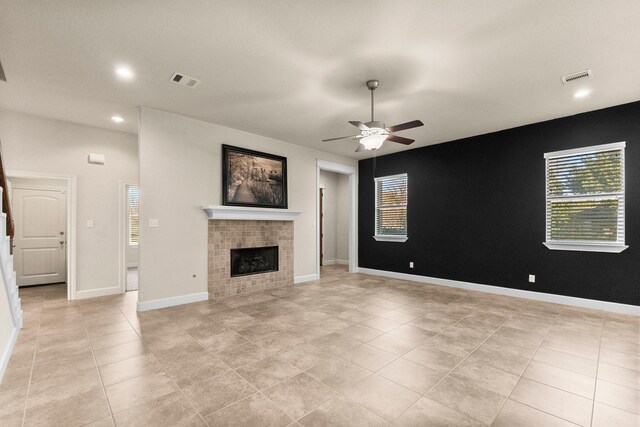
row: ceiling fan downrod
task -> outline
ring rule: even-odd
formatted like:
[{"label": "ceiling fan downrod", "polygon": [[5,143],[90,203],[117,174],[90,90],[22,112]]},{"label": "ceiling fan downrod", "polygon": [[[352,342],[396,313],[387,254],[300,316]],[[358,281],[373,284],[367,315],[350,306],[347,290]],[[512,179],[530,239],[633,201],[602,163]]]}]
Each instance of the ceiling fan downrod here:
[{"label": "ceiling fan downrod", "polygon": [[370,90],[371,94],[371,122],[374,122],[374,91],[379,85],[379,81],[374,79],[375,80],[370,80],[366,82],[366,87]]}]

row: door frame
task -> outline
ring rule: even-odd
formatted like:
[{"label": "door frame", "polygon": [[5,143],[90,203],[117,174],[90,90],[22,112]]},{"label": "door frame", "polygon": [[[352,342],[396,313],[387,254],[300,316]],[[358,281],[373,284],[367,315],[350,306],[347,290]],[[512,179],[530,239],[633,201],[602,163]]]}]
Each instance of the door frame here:
[{"label": "door frame", "polygon": [[[127,195],[127,186],[137,186],[139,189],[139,183],[137,182],[125,180],[119,180],[119,242],[119,268],[120,272],[119,277],[119,281],[120,293],[126,293],[127,264],[126,261],[126,247],[128,243],[126,238],[128,229],[127,212],[128,212],[127,207],[128,202]],[[139,273],[139,266],[138,268],[138,275]]]},{"label": "door frame", "polygon": [[76,227],[77,209],[77,175],[67,175],[17,170],[7,170],[6,174],[7,178],[48,179],[64,181],[66,183],[67,199],[67,211],[66,215],[67,227],[66,246],[67,300],[76,300],[76,284],[77,274],[76,251],[76,241],[77,231]]},{"label": "door frame", "polygon": [[[357,218],[356,214],[357,210],[357,167],[317,159],[316,178],[316,224],[320,221],[319,203],[320,173],[321,170],[346,175],[349,177],[349,214],[348,212],[349,262],[348,271],[354,273],[358,271],[357,258]],[[320,277],[320,241],[319,231],[320,227],[316,227],[316,273],[318,280]]]},{"label": "door frame", "polygon": [[321,186],[319,186],[319,220],[318,224],[319,230],[319,253],[320,259],[319,264],[322,268],[324,258],[323,254],[324,248],[324,244],[323,240],[324,230],[323,221],[324,223],[324,188]]}]

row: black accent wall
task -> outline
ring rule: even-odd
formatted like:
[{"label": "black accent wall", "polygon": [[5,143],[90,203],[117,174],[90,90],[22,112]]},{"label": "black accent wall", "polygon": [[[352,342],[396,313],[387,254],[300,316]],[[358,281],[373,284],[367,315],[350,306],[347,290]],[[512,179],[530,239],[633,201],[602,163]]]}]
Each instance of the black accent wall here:
[{"label": "black accent wall", "polygon": [[[359,267],[470,282],[489,285],[636,305],[640,305],[640,101],[628,104],[407,151],[359,161]],[[625,164],[626,170],[626,243],[629,247],[620,254],[550,250],[541,243],[545,240],[545,170],[544,153],[626,140]],[[408,172],[408,241],[404,243],[378,242],[374,241],[374,177]],[[536,274],[536,283],[528,283],[528,274]],[[409,261],[416,263],[414,269],[409,268]]]}]

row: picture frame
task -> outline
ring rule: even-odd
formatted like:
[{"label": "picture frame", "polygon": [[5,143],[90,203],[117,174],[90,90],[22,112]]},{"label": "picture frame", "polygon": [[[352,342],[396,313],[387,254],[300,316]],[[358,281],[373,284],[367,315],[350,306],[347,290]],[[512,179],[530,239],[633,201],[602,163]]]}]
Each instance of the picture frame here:
[{"label": "picture frame", "polygon": [[222,204],[228,206],[238,206],[288,209],[287,187],[287,158],[285,157],[228,145],[222,145]]}]

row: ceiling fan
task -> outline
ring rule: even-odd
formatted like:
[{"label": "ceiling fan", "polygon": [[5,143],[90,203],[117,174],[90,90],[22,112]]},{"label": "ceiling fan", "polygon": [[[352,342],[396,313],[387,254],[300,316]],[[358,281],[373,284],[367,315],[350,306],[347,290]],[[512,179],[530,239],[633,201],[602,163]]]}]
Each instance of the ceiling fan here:
[{"label": "ceiling fan", "polygon": [[380,148],[384,141],[389,141],[409,145],[415,140],[394,135],[393,133],[400,131],[422,126],[424,125],[420,120],[416,120],[388,127],[381,121],[374,121],[374,91],[379,85],[379,80],[370,80],[365,83],[367,87],[371,92],[371,121],[365,123],[358,121],[349,121],[349,123],[359,128],[361,132],[359,135],[351,136],[346,136],[321,140],[324,142],[350,138],[358,140],[359,144],[355,151],[358,152],[366,150],[375,150]]}]

